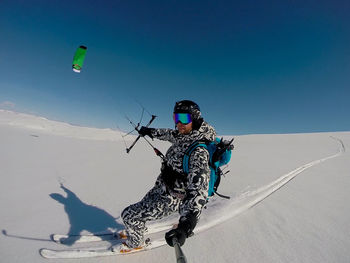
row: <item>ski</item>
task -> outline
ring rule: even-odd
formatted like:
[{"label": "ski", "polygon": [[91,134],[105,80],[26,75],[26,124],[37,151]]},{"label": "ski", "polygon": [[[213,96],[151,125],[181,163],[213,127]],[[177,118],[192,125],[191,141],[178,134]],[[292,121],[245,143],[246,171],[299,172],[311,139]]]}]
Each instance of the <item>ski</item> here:
[{"label": "ski", "polygon": [[84,235],[70,235],[56,234],[52,234],[51,237],[52,241],[62,244],[82,243],[91,242],[95,242],[104,241],[117,240],[121,238],[119,234],[122,233],[123,229],[122,231],[107,233],[100,233]]},{"label": "ski", "polygon": [[144,247],[140,249],[136,249],[126,253],[120,251],[120,244],[116,246],[109,248],[90,248],[70,249],[58,250],[48,249],[44,248],[40,250],[40,254],[45,258],[53,259],[64,258],[84,258],[101,257],[105,256],[126,255],[135,253],[150,250],[162,246],[166,244],[165,240],[163,239],[158,239],[151,241]]},{"label": "ski", "polygon": [[[126,238],[125,234],[124,229],[116,232],[98,233],[94,233],[85,235],[53,234],[51,236],[51,240],[57,243],[61,244],[84,243],[92,242],[109,241],[113,240],[124,239]],[[148,234],[152,234],[160,232],[171,229],[174,225],[174,223],[163,223],[161,224],[156,224],[150,225],[147,229],[146,233]],[[122,233],[122,238],[121,236]]]},{"label": "ski", "polygon": [[122,240],[126,239],[125,230],[123,229],[117,232],[95,233],[84,235],[71,235],[51,234],[51,240],[60,244],[69,244],[82,243],[91,244],[88,242],[111,241],[118,244],[108,247],[96,247],[90,246],[74,249],[60,249],[62,250],[43,248],[39,251],[41,256],[45,258],[86,258],[119,255],[125,255],[153,249],[167,244],[164,238],[165,231],[168,231],[175,226],[177,221],[174,217],[173,220],[162,221],[153,223],[148,226],[146,233],[150,241],[144,247],[127,252],[120,251],[122,244]]}]

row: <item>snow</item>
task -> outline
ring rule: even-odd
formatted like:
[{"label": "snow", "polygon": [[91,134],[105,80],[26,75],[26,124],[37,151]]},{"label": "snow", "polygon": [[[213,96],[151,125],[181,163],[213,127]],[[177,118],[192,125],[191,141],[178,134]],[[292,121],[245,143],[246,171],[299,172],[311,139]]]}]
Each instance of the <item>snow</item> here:
[{"label": "snow", "polygon": [[56,121],[49,120],[45,118],[22,113],[18,113],[10,111],[0,109],[0,124],[11,125],[9,126],[24,128],[34,132],[30,135],[36,137],[35,132],[42,132],[53,135],[60,135],[65,137],[78,138],[82,139],[110,141],[121,140],[121,133],[117,131],[109,129],[99,129],[87,127],[82,127]]},{"label": "snow", "polygon": [[[183,248],[189,263],[196,262],[350,262],[350,237],[350,211],[348,203],[350,196],[349,156],[350,132],[257,135],[235,136],[235,147],[229,167],[230,172],[222,181],[219,191],[232,197],[228,200],[216,197],[211,200],[203,214],[195,235],[187,240]],[[160,162],[151,149],[143,140],[139,141],[131,152],[127,155],[120,131],[75,126],[30,115],[0,110],[0,172],[1,178],[0,207],[0,225],[2,229],[0,236],[0,262],[170,262],[175,262],[174,249],[166,246],[153,250],[126,256],[81,259],[47,260],[38,255],[40,248],[63,249],[68,247],[50,242],[50,234],[102,232],[121,229],[120,213],[126,206],[139,200],[152,186],[159,172]],[[164,152],[170,144],[154,140],[156,146]],[[107,246],[111,244],[107,242],[91,244],[90,246]],[[74,244],[67,248],[80,247],[85,244]]]}]

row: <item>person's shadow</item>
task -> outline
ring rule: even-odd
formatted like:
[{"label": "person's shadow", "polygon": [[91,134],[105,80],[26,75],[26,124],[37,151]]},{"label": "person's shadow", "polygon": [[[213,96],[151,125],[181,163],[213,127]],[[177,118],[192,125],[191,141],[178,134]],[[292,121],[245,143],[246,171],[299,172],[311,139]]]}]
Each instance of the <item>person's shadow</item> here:
[{"label": "person's shadow", "polygon": [[54,193],[50,194],[50,197],[55,200],[64,205],[65,211],[69,217],[70,227],[68,235],[73,235],[77,237],[68,240],[63,244],[69,245],[73,245],[78,238],[78,236],[81,232],[85,230],[91,233],[111,232],[111,228],[114,231],[118,231],[124,228],[123,225],[118,223],[114,217],[102,209],[95,206],[89,205],[80,200],[77,195],[61,184],[61,188],[65,191],[66,197],[58,193]]}]

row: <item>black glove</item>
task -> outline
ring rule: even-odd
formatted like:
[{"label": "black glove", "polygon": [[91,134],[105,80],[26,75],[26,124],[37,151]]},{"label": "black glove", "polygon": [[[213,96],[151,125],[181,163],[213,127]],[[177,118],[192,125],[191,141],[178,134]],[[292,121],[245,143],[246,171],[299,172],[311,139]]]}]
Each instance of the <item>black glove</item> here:
[{"label": "black glove", "polygon": [[186,237],[185,231],[182,229],[178,227],[178,228],[170,230],[170,231],[165,234],[165,238],[168,245],[174,247],[173,238],[176,238],[180,246],[181,246],[185,243]]},{"label": "black glove", "polygon": [[138,131],[139,134],[144,137],[144,136],[148,135],[149,137],[153,139],[152,132],[154,130],[153,128],[149,128],[144,126],[142,126]]},{"label": "black glove", "polygon": [[186,238],[187,238],[193,235],[193,232],[192,232],[196,225],[197,221],[196,217],[192,214],[180,218],[180,222],[177,228],[171,230],[165,234],[165,239],[169,246],[174,246],[173,241],[174,236],[177,240],[180,246],[182,246],[185,242]]}]

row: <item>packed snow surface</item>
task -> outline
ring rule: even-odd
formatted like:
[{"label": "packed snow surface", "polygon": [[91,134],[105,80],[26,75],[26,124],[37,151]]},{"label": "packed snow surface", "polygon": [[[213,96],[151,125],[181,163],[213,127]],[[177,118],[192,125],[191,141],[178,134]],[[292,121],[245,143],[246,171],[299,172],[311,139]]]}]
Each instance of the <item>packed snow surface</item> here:
[{"label": "packed snow surface", "polygon": [[[119,213],[128,205],[139,201],[152,186],[159,172],[160,162],[151,149],[144,141],[140,140],[128,155],[125,150],[125,144],[119,131],[80,127],[29,115],[0,110],[0,169],[1,180],[0,203],[0,225],[2,229],[0,236],[0,262],[167,262],[176,262],[173,248],[166,246],[132,255],[83,259],[44,259],[39,254],[40,248],[62,249],[82,247],[109,247],[110,242],[100,242],[89,244],[58,245],[50,240],[50,234],[78,234],[115,231],[123,228]],[[350,262],[350,211],[348,203],[350,199],[350,160],[349,156],[350,132],[329,133],[256,135],[235,136],[235,147],[229,167],[230,172],[223,179],[219,189],[221,193],[232,196],[229,201],[216,196],[210,200],[195,231],[195,235],[187,240],[183,248],[189,263],[196,262],[340,262]],[[154,141],[155,145],[164,152],[169,146],[167,142]],[[156,225],[177,221],[177,215],[156,223]],[[126,143],[132,143],[132,136]]]}]

